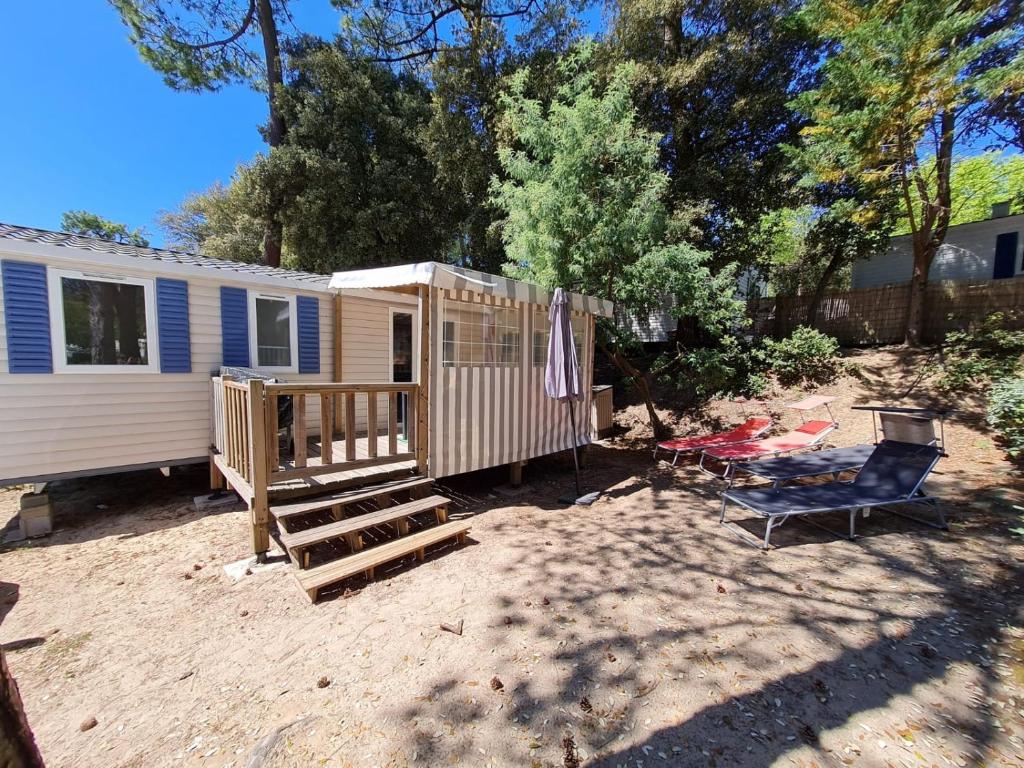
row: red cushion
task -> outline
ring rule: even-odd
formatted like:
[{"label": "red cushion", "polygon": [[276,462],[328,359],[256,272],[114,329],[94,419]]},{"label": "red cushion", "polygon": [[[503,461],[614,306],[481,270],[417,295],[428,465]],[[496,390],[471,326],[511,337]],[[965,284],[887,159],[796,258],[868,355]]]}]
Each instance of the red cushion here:
[{"label": "red cushion", "polygon": [[818,420],[820,421],[809,421],[804,423],[794,431],[805,433],[812,435],[817,435],[832,428],[835,424],[830,421]]},{"label": "red cushion", "polygon": [[721,445],[727,445],[751,439],[757,436],[771,425],[771,419],[765,418],[751,418],[739,426],[726,432],[664,441],[657,444],[659,448],[671,451],[693,451],[712,446]]}]

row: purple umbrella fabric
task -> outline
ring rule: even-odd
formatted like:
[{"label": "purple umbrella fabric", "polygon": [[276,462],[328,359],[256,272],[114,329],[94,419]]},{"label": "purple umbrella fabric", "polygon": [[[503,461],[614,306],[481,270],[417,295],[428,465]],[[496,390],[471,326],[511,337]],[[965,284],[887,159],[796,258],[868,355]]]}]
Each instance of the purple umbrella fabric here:
[{"label": "purple umbrella fabric", "polygon": [[547,396],[562,402],[581,399],[580,371],[576,348],[573,338],[568,298],[562,288],[556,288],[549,309],[549,319],[550,329],[547,360],[545,375],[545,388]]}]

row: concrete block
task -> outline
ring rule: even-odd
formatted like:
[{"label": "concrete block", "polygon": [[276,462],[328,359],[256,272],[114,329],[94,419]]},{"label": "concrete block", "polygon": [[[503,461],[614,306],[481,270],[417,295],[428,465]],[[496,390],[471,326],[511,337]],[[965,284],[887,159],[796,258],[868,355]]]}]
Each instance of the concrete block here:
[{"label": "concrete block", "polygon": [[53,524],[53,506],[48,494],[26,494],[22,496],[20,501],[19,524],[21,532],[26,538],[33,538],[47,535],[52,532]]}]

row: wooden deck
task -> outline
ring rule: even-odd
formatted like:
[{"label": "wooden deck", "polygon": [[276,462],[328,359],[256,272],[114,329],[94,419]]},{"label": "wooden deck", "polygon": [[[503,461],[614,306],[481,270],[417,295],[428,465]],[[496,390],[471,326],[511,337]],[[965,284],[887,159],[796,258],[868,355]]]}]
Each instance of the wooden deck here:
[{"label": "wooden deck", "polygon": [[[356,456],[352,467],[304,477],[284,478],[268,485],[269,494],[276,499],[346,488],[364,484],[372,484],[413,474],[417,467],[415,457],[411,454],[407,460],[382,464],[380,458],[388,455],[388,436],[381,436],[377,438],[378,450],[377,458],[370,455],[368,437],[356,437]],[[318,437],[307,438],[307,467],[322,467],[323,446]],[[344,439],[336,439],[332,441],[333,456],[344,455],[346,443]],[[281,462],[282,472],[295,469],[294,462],[289,459]],[[397,440],[398,450],[403,454],[408,452],[408,443],[403,440]]]}]

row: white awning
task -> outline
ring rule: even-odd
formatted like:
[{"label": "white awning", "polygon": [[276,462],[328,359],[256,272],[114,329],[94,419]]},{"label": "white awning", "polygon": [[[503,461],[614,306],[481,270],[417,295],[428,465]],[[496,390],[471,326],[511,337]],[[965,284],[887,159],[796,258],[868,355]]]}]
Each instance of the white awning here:
[{"label": "white awning", "polygon": [[[549,304],[551,293],[537,285],[454,266],[432,262],[333,273],[329,285],[329,289],[341,292],[353,289],[382,289],[422,285],[455,290],[465,290],[505,297],[513,300],[545,305]],[[604,317],[613,317],[613,302],[594,297],[573,293],[567,293],[573,309]]]}]

